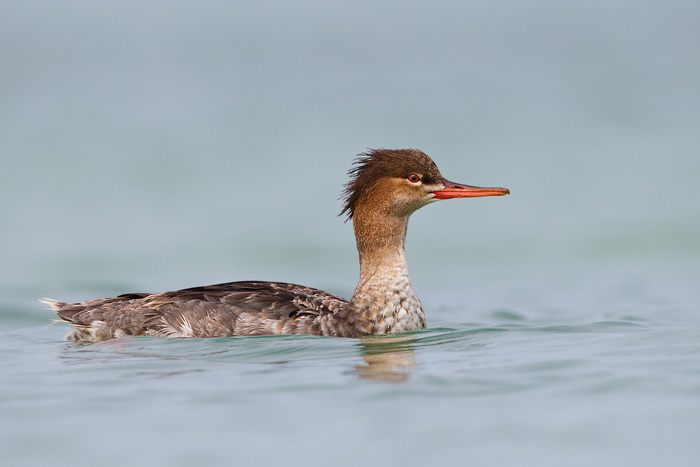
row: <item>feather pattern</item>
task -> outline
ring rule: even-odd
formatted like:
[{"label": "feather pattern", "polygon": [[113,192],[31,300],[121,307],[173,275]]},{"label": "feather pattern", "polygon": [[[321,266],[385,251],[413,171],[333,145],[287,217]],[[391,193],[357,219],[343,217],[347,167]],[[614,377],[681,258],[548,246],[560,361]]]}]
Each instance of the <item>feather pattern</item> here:
[{"label": "feather pattern", "polygon": [[[275,282],[241,281],[153,294],[126,294],[113,298],[92,300],[75,304],[44,300],[54,308],[62,319],[77,326],[67,339],[76,341],[95,340],[99,341],[129,335],[165,336],[172,337],[218,337],[243,335],[292,334],[308,334],[347,337],[358,335],[357,329],[347,320],[347,300],[320,290],[294,284]],[[91,330],[83,328],[88,322]]]}]

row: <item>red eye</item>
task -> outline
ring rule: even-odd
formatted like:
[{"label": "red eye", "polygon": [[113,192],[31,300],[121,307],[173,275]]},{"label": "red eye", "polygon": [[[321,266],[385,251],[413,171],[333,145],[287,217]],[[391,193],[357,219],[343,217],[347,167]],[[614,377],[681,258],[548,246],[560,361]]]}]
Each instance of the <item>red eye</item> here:
[{"label": "red eye", "polygon": [[419,176],[416,174],[411,174],[410,176],[409,174],[408,180],[412,183],[417,183],[421,181],[420,176]]}]

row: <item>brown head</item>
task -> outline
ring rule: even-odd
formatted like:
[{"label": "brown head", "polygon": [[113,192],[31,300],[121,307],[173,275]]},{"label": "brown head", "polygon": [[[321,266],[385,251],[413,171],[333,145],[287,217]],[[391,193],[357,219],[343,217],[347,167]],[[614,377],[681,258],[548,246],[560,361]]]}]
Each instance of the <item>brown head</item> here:
[{"label": "brown head", "polygon": [[406,217],[419,208],[431,202],[443,199],[467,197],[496,196],[509,194],[509,190],[504,188],[483,188],[450,182],[442,176],[434,161],[424,153],[416,149],[401,149],[397,150],[377,149],[359,155],[355,162],[355,166],[349,172],[351,179],[346,185],[343,193],[344,205],[340,215],[347,214],[348,219],[353,218],[358,210],[364,207],[384,216]]}]

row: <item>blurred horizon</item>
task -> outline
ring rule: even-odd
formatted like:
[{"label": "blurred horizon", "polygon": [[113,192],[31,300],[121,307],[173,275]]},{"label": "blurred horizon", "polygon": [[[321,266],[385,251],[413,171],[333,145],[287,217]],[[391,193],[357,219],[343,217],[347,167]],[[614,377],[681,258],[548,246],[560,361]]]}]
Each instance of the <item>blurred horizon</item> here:
[{"label": "blurred horizon", "polygon": [[432,156],[446,177],[466,184],[507,186],[513,193],[508,198],[438,202],[412,216],[407,249],[413,281],[459,285],[455,272],[490,281],[504,269],[520,275],[549,277],[580,268],[611,268],[617,274],[693,270],[700,253],[700,188],[696,182],[700,167],[700,105],[699,6],[691,1],[562,3],[551,1],[401,3],[247,2],[76,2],[4,2],[0,9],[0,54],[3,64],[0,119],[4,256],[2,275],[6,296],[23,287],[51,290],[57,280],[65,284],[121,282],[147,289],[252,278],[306,282],[352,290],[357,270],[351,226],[338,217],[341,190],[354,156],[370,147],[417,147]]}]

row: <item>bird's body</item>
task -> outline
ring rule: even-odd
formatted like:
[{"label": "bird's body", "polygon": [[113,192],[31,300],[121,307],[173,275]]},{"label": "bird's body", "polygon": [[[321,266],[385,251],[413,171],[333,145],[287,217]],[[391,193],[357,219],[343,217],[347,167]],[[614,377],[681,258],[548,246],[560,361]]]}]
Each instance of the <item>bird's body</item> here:
[{"label": "bird's body", "polygon": [[509,191],[502,188],[482,188],[455,184],[443,178],[432,159],[418,150],[375,150],[362,155],[350,172],[351,180],[346,186],[344,212],[352,218],[360,261],[360,280],[350,301],[320,290],[299,285],[275,282],[249,281],[228,283],[153,294],[127,294],[116,297],[70,304],[52,300],[43,300],[55,309],[61,319],[75,327],[67,339],[81,342],[101,341],[124,336],[212,337],[278,334],[300,334],[347,337],[412,331],[425,328],[425,317],[421,303],[411,286],[404,254],[405,237],[410,213],[431,202],[446,198],[504,195]]}]

